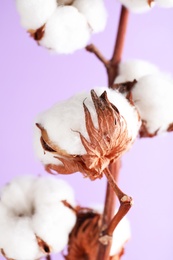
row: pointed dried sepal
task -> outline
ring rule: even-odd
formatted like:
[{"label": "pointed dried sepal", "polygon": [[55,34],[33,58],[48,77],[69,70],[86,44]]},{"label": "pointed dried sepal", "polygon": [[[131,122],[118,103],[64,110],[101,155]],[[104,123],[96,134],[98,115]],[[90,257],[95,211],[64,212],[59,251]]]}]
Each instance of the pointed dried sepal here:
[{"label": "pointed dried sepal", "polygon": [[69,237],[68,249],[68,253],[65,257],[66,260],[87,259],[96,259],[97,250],[99,233],[99,229],[101,222],[101,215],[97,213],[96,213],[90,209],[80,208],[77,214],[77,219],[76,224],[71,233]]},{"label": "pointed dried sepal", "polygon": [[29,31],[28,29],[28,32],[32,38],[38,42],[43,38],[45,31],[45,24],[39,28],[35,30],[30,29]]},{"label": "pointed dried sepal", "polygon": [[98,128],[95,127],[91,114],[84,101],[83,105],[85,116],[86,130],[88,134],[89,138],[85,138],[79,131],[80,140],[86,151],[86,154],[82,155],[73,154],[69,154],[56,145],[51,142],[45,129],[41,125],[37,124],[41,131],[41,142],[43,149],[53,153],[55,158],[61,161],[62,164],[55,165],[53,164],[47,164],[46,169],[50,172],[52,170],[62,174],[67,174],[79,171],[84,174],[84,176],[88,177],[93,180],[97,178],[101,178],[103,170],[111,163],[117,159],[128,149],[131,142],[132,142],[131,137],[128,136],[128,131],[125,119],[121,116],[117,108],[113,104],[108,101],[106,90],[99,98],[95,91],[91,89],[91,95],[92,99],[96,112],[98,120]]}]

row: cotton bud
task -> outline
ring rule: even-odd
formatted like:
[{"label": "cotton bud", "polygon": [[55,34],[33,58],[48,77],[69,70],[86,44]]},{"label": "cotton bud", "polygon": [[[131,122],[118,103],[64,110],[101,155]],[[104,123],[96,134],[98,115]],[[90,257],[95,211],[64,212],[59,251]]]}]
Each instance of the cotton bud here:
[{"label": "cotton bud", "polygon": [[65,247],[68,242],[68,236],[74,226],[76,219],[76,215],[73,210],[66,206],[67,202],[74,206],[74,195],[70,186],[64,181],[52,178],[44,177],[23,176],[16,178],[5,186],[1,191],[0,210],[0,251],[7,259],[26,260],[31,260],[38,259],[43,256],[55,252],[59,252]]},{"label": "cotton bud", "polygon": [[73,4],[79,11],[80,12],[86,17],[87,21],[91,28],[94,33],[99,32],[104,30],[106,25],[107,17],[107,13],[104,5],[104,1],[102,0],[75,0]]},{"label": "cotton bud", "polygon": [[120,0],[121,3],[125,6],[131,11],[136,13],[140,13],[148,11],[152,8],[155,2],[154,0]]},{"label": "cotton bud", "polygon": [[21,21],[22,26],[28,30],[35,30],[39,28],[45,24],[49,18],[57,8],[57,4],[56,0],[16,0],[16,6],[18,11],[20,15]]},{"label": "cotton bud", "polygon": [[128,100],[121,94],[114,90],[103,88],[98,88],[94,91],[80,93],[65,101],[58,103],[48,110],[39,115],[36,120],[35,135],[35,146],[36,154],[45,166],[48,171],[54,170],[59,173],[67,174],[79,171],[84,174],[84,175],[93,179],[102,177],[102,173],[109,163],[114,161],[130,148],[136,137],[140,126],[140,120],[137,112],[134,106],[130,104]]},{"label": "cotton bud", "polygon": [[148,62],[147,61],[134,59],[135,60],[131,60],[123,62],[120,63],[118,69],[118,76],[116,77],[114,82],[115,84],[122,83],[130,81],[139,80],[142,76],[159,73],[159,69],[154,65]]},{"label": "cotton bud", "polygon": [[148,75],[141,77],[137,83],[136,83],[132,89],[132,94],[134,103],[139,112],[143,123],[140,132],[141,137],[151,137],[166,131],[173,131],[173,101],[172,103],[173,97],[173,81],[166,75],[159,74],[161,75]]}]

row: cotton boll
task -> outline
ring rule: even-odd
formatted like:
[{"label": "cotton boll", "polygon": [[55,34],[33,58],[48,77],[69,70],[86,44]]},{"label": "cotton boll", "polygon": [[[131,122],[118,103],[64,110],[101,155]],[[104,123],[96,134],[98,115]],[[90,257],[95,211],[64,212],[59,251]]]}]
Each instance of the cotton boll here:
[{"label": "cotton boll", "polygon": [[173,0],[155,0],[156,4],[160,6],[161,7],[163,7],[168,8],[173,7]]},{"label": "cotton boll", "polygon": [[57,8],[57,4],[56,0],[16,0],[16,6],[21,18],[21,22],[22,26],[28,30],[31,29],[37,29],[44,25],[47,21],[48,19],[53,13],[56,9]]},{"label": "cotton boll", "polygon": [[61,6],[60,8],[59,6],[51,17],[47,22],[45,26],[45,32],[43,37],[39,42],[41,45],[58,53],[65,53],[63,54],[71,53],[78,49],[84,48],[86,45],[89,39],[90,35],[90,29],[84,16],[78,12],[78,11],[75,7],[71,6]]},{"label": "cotton boll", "polygon": [[[76,219],[76,215],[72,209],[71,209],[63,203],[63,199],[67,201],[67,203],[74,202],[74,195],[70,186],[64,181],[56,179],[53,185],[53,178],[47,177],[22,176],[17,178],[2,189],[0,204],[0,234],[4,234],[0,238],[0,248],[8,259],[29,260],[38,259],[46,253],[44,245],[40,244],[38,240],[46,244],[46,250],[57,252],[57,250],[61,251],[67,243],[69,234],[75,223]],[[8,204],[7,201],[11,195],[13,198],[13,208],[10,201]],[[20,196],[25,199],[25,208],[23,205],[23,201],[19,199]],[[43,196],[45,190],[48,199]],[[32,199],[31,201],[28,195],[30,192]],[[57,195],[59,189],[60,195]],[[18,189],[20,193],[16,193]]]},{"label": "cotton boll", "polygon": [[123,83],[129,81],[138,80],[143,76],[151,74],[157,74],[159,71],[159,69],[154,65],[146,61],[140,60],[128,60],[130,61],[122,62],[120,63],[118,69],[118,75],[115,80],[114,83]]},{"label": "cotton boll", "polygon": [[73,4],[86,18],[88,22],[94,33],[100,32],[101,31],[105,29],[107,18],[107,12],[103,0],[75,0]]},{"label": "cotton boll", "polygon": [[[80,137],[79,132],[89,141],[89,137],[86,128],[85,116],[84,112],[83,101],[90,111],[94,126],[98,129],[98,120],[97,115],[91,96],[90,92],[83,92],[76,95],[65,101],[58,103],[48,110],[39,115],[37,119],[36,123],[42,126],[47,132],[49,138],[52,144],[54,144],[65,153],[81,155],[86,154],[86,150],[82,144]],[[128,135],[132,142],[134,141],[138,133],[140,125],[138,114],[136,110],[127,100],[123,95],[116,91],[106,88],[100,88],[102,87],[94,89],[99,97],[105,90],[107,94],[109,101],[116,106],[120,113],[122,117],[126,122],[128,131]],[[54,152],[51,158],[46,156],[52,152],[46,151],[45,152],[40,141],[41,135],[41,130],[39,137],[37,126],[35,126],[36,130],[36,136],[35,141],[36,153],[40,160],[45,164],[61,164],[60,160],[54,158]]]},{"label": "cotton boll", "polygon": [[173,104],[172,100],[173,96],[173,80],[170,80],[167,76],[161,75],[149,75],[143,77],[139,79],[132,91],[133,99],[136,106],[139,111],[142,120],[146,121],[146,126],[149,133],[153,134],[157,131],[157,133],[162,133],[168,129],[169,125],[173,123]]},{"label": "cotton boll", "polygon": [[121,3],[125,6],[131,11],[137,13],[145,12],[150,10],[153,6],[154,4],[154,0],[150,5],[148,0],[120,0]]}]

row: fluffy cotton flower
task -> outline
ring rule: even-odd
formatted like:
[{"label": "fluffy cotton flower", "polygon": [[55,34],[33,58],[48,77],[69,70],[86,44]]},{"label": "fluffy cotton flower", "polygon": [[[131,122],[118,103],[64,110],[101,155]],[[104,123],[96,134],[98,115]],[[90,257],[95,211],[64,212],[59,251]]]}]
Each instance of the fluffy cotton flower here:
[{"label": "fluffy cotton flower", "polygon": [[114,83],[116,84],[118,83],[122,83],[130,81],[137,80],[143,76],[151,74],[157,74],[159,71],[159,69],[154,65],[146,61],[134,59],[135,60],[131,60],[123,62],[120,63],[118,69],[118,75],[115,79]]},{"label": "fluffy cotton flower", "polygon": [[139,80],[134,86],[132,90],[132,94],[135,105],[137,108],[143,121],[143,127],[147,128],[142,130],[141,135],[148,134],[152,136],[161,133],[165,131],[173,131],[173,101],[172,103],[173,97],[173,80],[164,75],[160,74],[161,75],[147,75],[139,79]]},{"label": "fluffy cotton flower", "polygon": [[47,21],[48,19],[56,9],[57,8],[57,4],[56,0],[16,0],[16,3],[17,9],[20,15],[21,21],[22,26],[28,30],[30,29],[34,30],[39,28],[44,25]]},{"label": "fluffy cotton flower", "polygon": [[86,46],[90,37],[92,33],[100,32],[105,28],[107,17],[107,13],[104,4],[103,0],[49,0],[16,0],[17,9],[21,17],[21,24],[39,44],[45,47],[50,50],[60,53],[66,54],[71,53]]},{"label": "fluffy cotton flower", "polygon": [[90,35],[90,29],[84,16],[80,13],[78,11],[75,7],[71,6],[64,6],[57,8],[53,15],[51,17],[47,22],[45,26],[45,29],[43,37],[39,42],[42,45],[47,48],[55,51],[59,53],[71,53],[78,49],[85,47],[89,39]]},{"label": "fluffy cotton flower", "polygon": [[[72,156],[71,160],[76,159],[78,160],[80,156],[85,156],[87,152],[90,153],[86,147],[87,145],[91,145],[93,149],[99,149],[95,153],[96,159],[93,154],[90,159],[83,158],[83,163],[85,159],[92,164],[88,168],[93,168],[92,161],[93,163],[103,158],[102,169],[106,167],[108,163],[108,160],[104,165],[104,158],[108,159],[110,152],[112,160],[118,157],[130,147],[137,135],[140,125],[140,121],[136,109],[129,103],[125,97],[116,91],[106,88],[100,88],[95,89],[98,96],[104,93],[107,93],[109,101],[105,100],[103,96],[99,98],[94,96],[93,99],[94,91],[91,98],[90,92],[82,92],[65,101],[58,103],[48,110],[39,115],[36,121],[38,127],[35,127],[35,147],[36,153],[40,160],[46,165],[63,165],[56,157],[56,155],[65,158]],[[95,104],[97,102],[103,102],[103,104],[107,106],[101,111],[97,111]],[[112,140],[113,136],[109,136],[109,129],[106,127],[110,127],[112,132],[117,129],[117,140]],[[110,113],[118,113],[119,119],[111,119],[111,114],[103,114],[106,113]],[[103,125],[104,120],[111,121],[113,123]],[[102,152],[106,149],[102,146],[102,141],[104,147],[107,142],[106,155]],[[118,149],[118,155],[113,153],[111,149]],[[100,135],[95,140],[92,134]],[[98,109],[102,109],[102,105],[98,105]],[[99,142],[98,146],[94,142]],[[104,130],[99,128],[107,128]],[[110,144],[112,148],[108,148]],[[108,105],[108,102],[113,104]],[[91,121],[88,124],[87,120]],[[88,144],[90,140],[92,143]],[[68,168],[70,172],[70,165]],[[61,171],[60,169],[59,173],[63,173]],[[126,132],[124,137],[124,131]],[[114,106],[118,109],[117,111]]]},{"label": "fluffy cotton flower", "polygon": [[74,205],[74,195],[70,186],[64,181],[46,177],[23,176],[15,179],[4,187],[1,192],[0,211],[0,247],[1,251],[8,259],[29,260],[37,259],[48,253],[61,251],[64,248],[68,241],[68,236],[76,221],[76,216],[73,211],[66,206],[62,201],[67,201],[72,205]]},{"label": "fluffy cotton flower", "polygon": [[92,29],[94,33],[102,31],[105,29],[107,18],[107,13],[104,5],[104,1],[102,0],[75,0],[73,4],[79,11],[80,12],[86,17],[87,21]]},{"label": "fluffy cotton flower", "polygon": [[154,1],[146,0],[120,0],[121,3],[125,6],[131,11],[134,12],[139,13],[147,11],[149,11],[154,4]]}]

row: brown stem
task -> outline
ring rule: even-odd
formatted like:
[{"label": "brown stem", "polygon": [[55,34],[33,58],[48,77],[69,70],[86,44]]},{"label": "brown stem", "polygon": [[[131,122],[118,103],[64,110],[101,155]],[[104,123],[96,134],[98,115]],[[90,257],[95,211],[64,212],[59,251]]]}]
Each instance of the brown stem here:
[{"label": "brown stem", "polygon": [[96,57],[104,64],[107,69],[109,68],[109,62],[110,64],[109,60],[106,59],[100,51],[94,44],[91,44],[87,46],[86,47],[85,49],[90,52],[95,54]]},{"label": "brown stem", "polygon": [[[108,80],[108,85],[110,88],[113,84],[116,76],[118,72],[118,65],[121,59],[124,45],[126,29],[127,28],[128,16],[129,13],[127,9],[123,6],[122,5],[121,11],[118,30],[112,57],[110,61],[107,61],[103,56],[97,49],[92,47],[93,53],[102,61],[105,66],[107,70]],[[116,226],[119,221],[119,215],[121,218],[122,212],[122,210],[126,214],[126,210],[124,211],[124,207],[127,207],[121,205],[119,211],[118,210],[119,214],[117,213],[113,219],[112,218],[114,214],[115,208],[115,191],[112,187],[111,180],[110,182],[111,175],[115,184],[115,181],[117,181],[119,173],[121,163],[119,159],[117,162],[111,165],[110,166],[110,176],[107,176],[108,180],[107,187],[105,202],[105,206],[103,215],[102,230],[104,230],[106,226],[107,230],[106,231],[109,236],[112,233]],[[109,259],[109,255],[111,246],[111,240],[109,240],[108,245],[104,245],[100,243],[98,251],[97,260],[101,260],[99,259],[105,260]]]},{"label": "brown stem", "polygon": [[[114,215],[115,211],[116,198],[115,193],[112,188],[108,181],[107,183],[107,187],[105,200],[105,204],[103,215],[102,225],[101,230],[105,230],[108,226],[112,219]],[[97,259],[108,259],[109,257],[110,250],[111,246],[111,241],[109,241],[108,245],[103,245],[101,242],[99,245],[99,249]],[[119,173],[121,165],[121,161],[119,160],[117,160],[117,161],[109,166],[110,171],[114,177],[114,178],[116,182],[118,181]]]},{"label": "brown stem", "polygon": [[116,38],[115,46],[113,51],[112,58],[109,60],[106,59],[98,49],[97,47],[92,44],[87,46],[86,49],[88,51],[94,53],[99,60],[103,63],[106,68],[108,76],[108,86],[111,87],[112,87],[113,84],[116,76],[118,72],[118,65],[121,60],[123,50],[125,39],[126,31],[128,20],[129,12],[127,8],[123,6],[122,5],[119,23],[119,25]]},{"label": "brown stem", "polygon": [[127,8],[123,6],[122,5],[121,12],[119,22],[118,30],[115,43],[115,47],[114,48],[112,57],[110,61],[112,63],[108,71],[107,69],[108,77],[108,84],[110,88],[113,84],[116,76],[118,72],[118,65],[121,60],[123,50],[124,46],[126,32],[127,28],[129,12]]},{"label": "brown stem", "polygon": [[[117,185],[113,176],[110,170],[109,169],[105,169],[104,172],[105,176],[106,176],[110,186],[117,196],[120,203],[120,206],[117,213],[116,214],[112,219],[109,224],[102,232],[102,234],[99,240],[100,240],[101,244],[99,248],[98,258],[96,259],[101,259],[105,260],[109,259],[109,255],[112,241],[112,238],[113,232],[119,223],[122,219],[127,213],[128,212],[132,205],[132,198],[123,193]],[[111,209],[112,211],[113,206],[112,204]]]}]

